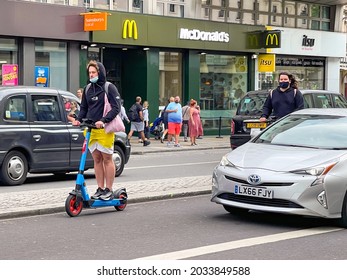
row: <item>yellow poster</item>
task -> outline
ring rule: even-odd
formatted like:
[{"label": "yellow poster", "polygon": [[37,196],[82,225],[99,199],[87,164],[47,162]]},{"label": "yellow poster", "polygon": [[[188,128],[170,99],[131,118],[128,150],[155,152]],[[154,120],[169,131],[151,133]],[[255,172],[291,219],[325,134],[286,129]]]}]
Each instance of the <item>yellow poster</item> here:
[{"label": "yellow poster", "polygon": [[275,54],[259,54],[258,57],[258,71],[261,72],[274,72],[275,70],[276,59]]}]

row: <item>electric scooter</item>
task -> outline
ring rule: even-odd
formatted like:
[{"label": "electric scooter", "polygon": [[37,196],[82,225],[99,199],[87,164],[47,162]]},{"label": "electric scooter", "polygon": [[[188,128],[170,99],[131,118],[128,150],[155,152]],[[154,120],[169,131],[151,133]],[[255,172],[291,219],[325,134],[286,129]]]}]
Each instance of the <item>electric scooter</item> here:
[{"label": "electric scooter", "polygon": [[70,217],[74,217],[79,215],[83,208],[96,208],[103,207],[114,206],[117,211],[123,211],[127,204],[127,193],[125,188],[121,188],[114,191],[113,196],[108,200],[96,199],[90,198],[86,185],[84,175],[84,170],[88,152],[88,145],[90,138],[91,131],[96,128],[95,124],[91,120],[85,119],[81,123],[80,127],[85,127],[87,128],[85,137],[82,149],[82,154],[81,156],[79,170],[77,175],[75,188],[69,194],[66,200],[65,205],[65,209],[67,213]]}]

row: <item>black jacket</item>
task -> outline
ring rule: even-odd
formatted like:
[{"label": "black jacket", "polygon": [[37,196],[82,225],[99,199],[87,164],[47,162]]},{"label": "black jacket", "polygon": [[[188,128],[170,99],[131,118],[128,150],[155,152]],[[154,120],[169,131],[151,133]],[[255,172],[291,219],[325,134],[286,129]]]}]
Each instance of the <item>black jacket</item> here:
[{"label": "black jacket", "polygon": [[105,123],[107,123],[111,121],[118,115],[121,110],[120,95],[115,85],[111,83],[108,88],[108,98],[110,105],[111,103],[112,108],[105,117],[103,117],[105,89],[104,88],[106,80],[106,72],[105,68],[101,62],[97,62],[99,68],[98,79],[97,83],[91,83],[86,93],[87,86],[84,88],[82,98],[79,114],[77,120],[81,122],[83,118],[87,118],[92,120],[95,122],[100,120]]},{"label": "black jacket", "polygon": [[302,93],[298,90],[291,87],[283,92],[278,88],[277,88],[270,92],[264,104],[262,117],[268,118],[272,113],[276,118],[280,118],[294,111],[299,110],[304,108],[304,102]]}]

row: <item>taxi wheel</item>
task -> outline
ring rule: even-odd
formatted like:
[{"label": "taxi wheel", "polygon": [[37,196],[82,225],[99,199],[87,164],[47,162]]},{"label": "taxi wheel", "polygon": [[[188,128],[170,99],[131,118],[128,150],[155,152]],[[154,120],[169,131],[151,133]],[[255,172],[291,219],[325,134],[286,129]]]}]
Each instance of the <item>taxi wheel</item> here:
[{"label": "taxi wheel", "polygon": [[239,215],[245,214],[248,213],[249,210],[247,209],[241,208],[225,205],[223,205],[224,209],[228,212],[232,214]]},{"label": "taxi wheel", "polygon": [[10,151],[5,157],[2,166],[1,165],[0,180],[6,185],[10,185],[10,186],[23,184],[27,177],[28,169],[28,163],[26,158],[23,153],[22,153],[18,151]]},{"label": "taxi wheel", "polygon": [[114,162],[116,168],[116,172],[115,177],[117,177],[121,175],[124,169],[125,161],[125,156],[123,151],[119,146],[115,145],[114,146],[114,152],[112,158]]}]

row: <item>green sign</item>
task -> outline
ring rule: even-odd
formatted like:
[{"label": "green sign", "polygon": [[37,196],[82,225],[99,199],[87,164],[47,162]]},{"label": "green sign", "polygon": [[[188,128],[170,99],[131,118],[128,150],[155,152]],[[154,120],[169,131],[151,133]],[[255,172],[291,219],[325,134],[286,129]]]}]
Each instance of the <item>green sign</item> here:
[{"label": "green sign", "polygon": [[266,30],[264,31],[248,32],[246,38],[246,48],[248,49],[275,48],[280,48],[281,46],[281,31],[279,30]]}]

